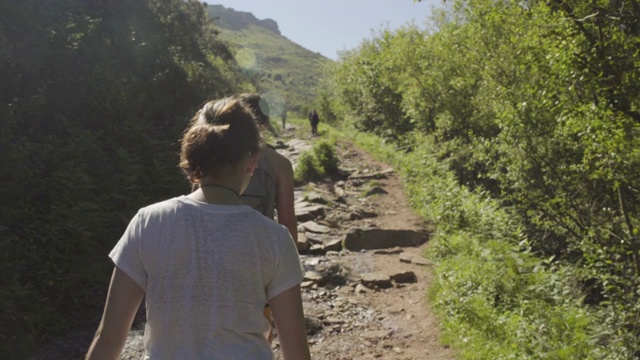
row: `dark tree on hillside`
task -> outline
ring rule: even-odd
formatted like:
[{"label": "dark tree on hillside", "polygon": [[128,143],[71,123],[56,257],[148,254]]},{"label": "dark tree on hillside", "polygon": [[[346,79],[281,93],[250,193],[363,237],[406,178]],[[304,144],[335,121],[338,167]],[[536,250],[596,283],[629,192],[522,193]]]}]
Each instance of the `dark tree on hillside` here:
[{"label": "dark tree on hillside", "polygon": [[173,0],[119,1],[78,0],[40,1],[0,0],[0,200],[0,268],[4,276],[0,280],[0,353],[22,354],[47,335],[58,334],[88,318],[93,321],[94,310],[100,308],[111,266],[106,255],[117,240],[135,209],[148,203],[186,191],[187,185],[176,167],[179,135],[192,111],[207,99],[235,92],[245,80],[231,60],[228,50],[218,38],[201,2]]}]

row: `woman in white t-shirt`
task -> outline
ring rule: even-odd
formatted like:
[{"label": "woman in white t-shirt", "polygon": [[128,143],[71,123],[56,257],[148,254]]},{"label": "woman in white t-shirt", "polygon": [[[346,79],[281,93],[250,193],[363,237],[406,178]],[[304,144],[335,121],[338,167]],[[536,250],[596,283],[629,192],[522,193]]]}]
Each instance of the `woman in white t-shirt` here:
[{"label": "woman in white t-shirt", "polygon": [[245,189],[258,162],[260,138],[252,113],[236,96],[205,104],[196,115],[182,138],[180,166],[190,180],[201,187],[195,192],[148,206],[139,210],[110,255],[115,265],[102,319],[86,359],[117,359],[121,353],[135,314],[142,300],[146,298],[147,320],[144,338],[147,359],[272,359],[273,355],[267,339],[269,324],[263,315],[264,304],[270,302],[284,359],[310,359],[306,336],[300,289],[303,273],[295,245],[287,229],[265,217],[241,202],[239,196]]}]

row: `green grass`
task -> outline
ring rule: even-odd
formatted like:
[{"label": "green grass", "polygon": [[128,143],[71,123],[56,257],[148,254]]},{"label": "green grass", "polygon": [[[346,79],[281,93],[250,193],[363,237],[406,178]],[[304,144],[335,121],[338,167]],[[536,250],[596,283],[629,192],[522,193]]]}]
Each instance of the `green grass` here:
[{"label": "green grass", "polygon": [[581,304],[581,298],[575,282],[577,269],[538,258],[529,251],[527,239],[523,236],[515,217],[505,208],[482,192],[473,192],[459,185],[454,176],[434,154],[432,143],[428,137],[412,139],[413,151],[408,153],[400,152],[379,138],[349,130],[325,129],[331,136],[352,141],[379,159],[395,167],[403,177],[406,192],[415,211],[426,220],[435,225],[435,233],[425,255],[434,262],[435,282],[428,294],[431,305],[441,320],[443,342],[452,346],[461,359],[621,359],[633,358],[631,354],[625,354],[615,324],[602,323],[597,313]]}]

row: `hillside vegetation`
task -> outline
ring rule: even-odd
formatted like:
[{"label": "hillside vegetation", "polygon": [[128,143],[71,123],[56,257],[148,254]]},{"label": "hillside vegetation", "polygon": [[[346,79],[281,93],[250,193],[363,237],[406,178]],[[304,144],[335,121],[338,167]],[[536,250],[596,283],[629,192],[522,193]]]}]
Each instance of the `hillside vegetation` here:
[{"label": "hillside vegetation", "polygon": [[220,37],[228,43],[246,74],[250,75],[257,83],[258,91],[264,94],[269,99],[272,106],[272,113],[279,115],[283,108],[301,114],[305,114],[316,96],[317,87],[323,75],[325,67],[332,61],[319,54],[306,49],[281,35],[276,22],[270,19],[258,20],[252,13],[241,12],[218,5],[208,5],[208,12],[220,30]]},{"label": "hillside vegetation", "polygon": [[454,0],[432,18],[433,32],[409,26],[397,31],[386,31],[340,58],[319,94],[321,116],[381,137],[370,141],[370,148],[391,157],[407,176],[414,206],[439,227],[430,255],[438,264],[433,303],[441,314],[449,340],[461,349],[463,359],[640,359],[640,70],[640,4],[633,0],[605,0],[590,2],[579,0],[527,1],[479,0]]}]

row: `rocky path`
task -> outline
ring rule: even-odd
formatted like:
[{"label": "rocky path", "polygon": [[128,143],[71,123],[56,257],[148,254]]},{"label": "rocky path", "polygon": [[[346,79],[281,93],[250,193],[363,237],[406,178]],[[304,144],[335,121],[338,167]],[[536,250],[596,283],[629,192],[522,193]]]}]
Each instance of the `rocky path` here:
[{"label": "rocky path", "polygon": [[[452,351],[440,343],[437,322],[426,301],[426,291],[432,281],[430,263],[421,256],[429,238],[429,229],[411,209],[403,193],[401,180],[394,171],[351,144],[345,142],[337,144],[337,152],[341,161],[342,179],[303,185],[296,189],[296,211],[301,239],[308,242],[309,250],[301,255],[306,272],[303,284],[303,298],[310,346],[313,359],[454,359]],[[295,165],[297,155],[310,146],[304,140],[290,140],[280,151],[291,159]],[[273,346],[278,356],[277,338]]]},{"label": "rocky path", "polygon": [[[336,146],[342,175],[335,179],[301,185],[295,190],[300,239],[308,244],[308,250],[300,256],[307,274],[302,285],[305,314],[312,358],[318,360],[377,359],[454,359],[453,352],[439,342],[438,324],[427,303],[426,292],[432,281],[430,263],[421,256],[429,238],[429,228],[411,209],[402,191],[401,179],[388,165],[378,162],[365,152],[345,141]],[[38,350],[30,360],[82,359],[98,322],[89,329],[84,329],[67,338],[54,341],[52,346]],[[137,321],[130,335],[121,359],[142,359],[144,354],[142,338],[143,321]],[[279,151],[291,159],[295,166],[299,154],[311,146],[306,140],[294,139],[282,144]],[[273,345],[277,359],[281,359],[277,337]]]}]

